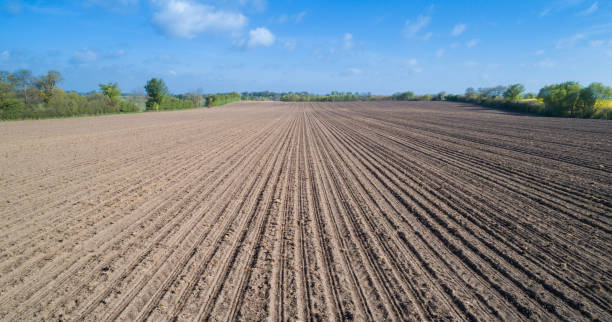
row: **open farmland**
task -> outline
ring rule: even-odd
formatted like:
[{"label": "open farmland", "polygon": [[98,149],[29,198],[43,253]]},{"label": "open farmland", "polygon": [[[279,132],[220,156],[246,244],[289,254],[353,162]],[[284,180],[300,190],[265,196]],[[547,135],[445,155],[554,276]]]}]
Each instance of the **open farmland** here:
[{"label": "open farmland", "polygon": [[349,102],[345,103],[234,103],[222,108],[70,119],[0,123],[0,319],[5,320],[237,320],[315,320],[319,319],[394,320],[593,320],[612,321],[612,124],[608,121],[519,116],[459,103],[433,102]]}]

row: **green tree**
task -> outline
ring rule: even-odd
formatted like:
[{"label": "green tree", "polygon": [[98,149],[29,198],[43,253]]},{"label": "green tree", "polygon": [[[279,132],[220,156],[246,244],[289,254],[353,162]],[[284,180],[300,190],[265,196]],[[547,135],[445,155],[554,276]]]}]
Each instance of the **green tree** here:
[{"label": "green tree", "polygon": [[514,102],[520,100],[522,92],[526,91],[525,90],[525,87],[521,84],[515,84],[508,86],[506,90],[503,92],[503,96],[506,101],[510,102]]},{"label": "green tree", "polygon": [[601,102],[612,99],[612,88],[604,86],[602,83],[593,83],[584,88],[580,91],[578,107],[576,111],[576,116],[583,117],[591,117],[594,113],[598,107],[598,103]]},{"label": "green tree", "polygon": [[523,98],[526,99],[533,99],[537,96],[533,93],[527,93],[523,95]]},{"label": "green tree", "polygon": [[145,86],[145,89],[148,97],[146,105],[148,110],[158,110],[160,106],[165,95],[167,95],[168,91],[167,87],[162,79],[153,78],[147,82]]},{"label": "green tree", "polygon": [[117,104],[121,95],[121,91],[119,88],[117,83],[110,83],[106,84],[99,84],[100,89],[101,89],[103,94],[109,98],[113,104]]},{"label": "green tree", "polygon": [[415,97],[414,93],[410,91],[405,91],[407,92],[397,93],[392,96],[393,100],[404,101],[410,100],[414,100],[415,98]]},{"label": "green tree", "polygon": [[16,90],[20,92],[23,97],[25,105],[28,105],[28,100],[29,102],[31,88],[34,81],[31,71],[26,69],[21,69],[12,74],[9,74],[9,79],[12,83]]},{"label": "green tree", "polygon": [[538,98],[543,99],[546,108],[551,115],[564,115],[575,116],[576,110],[580,102],[580,95],[582,88],[579,83],[571,81],[562,83],[546,86],[539,91]]},{"label": "green tree", "polygon": [[14,84],[11,82],[12,74],[6,71],[0,71],[0,101],[3,101],[7,99],[12,95],[13,95],[14,88]]},{"label": "green tree", "polygon": [[45,103],[48,103],[55,93],[58,84],[62,82],[63,78],[60,72],[55,70],[51,70],[45,75],[40,76],[37,82],[37,86],[40,91],[40,95]]}]

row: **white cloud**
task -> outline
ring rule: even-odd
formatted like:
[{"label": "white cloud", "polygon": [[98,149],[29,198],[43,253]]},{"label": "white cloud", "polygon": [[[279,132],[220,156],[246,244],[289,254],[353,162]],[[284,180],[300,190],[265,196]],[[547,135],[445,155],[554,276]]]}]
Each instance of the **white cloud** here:
[{"label": "white cloud", "polygon": [[591,47],[601,47],[605,42],[602,40],[592,40],[594,41],[590,41],[589,43]]},{"label": "white cloud", "polygon": [[301,22],[307,14],[307,13],[308,12],[304,11],[299,12],[299,13],[291,15],[285,14],[281,14],[277,20],[278,23],[282,24],[288,22],[292,22],[296,24]]},{"label": "white cloud", "polygon": [[7,50],[3,50],[5,51],[0,52],[0,59],[4,60],[9,58],[10,56],[10,52]]},{"label": "white cloud", "polygon": [[543,50],[539,50],[535,52],[535,56],[541,56],[546,52]]},{"label": "white cloud", "polygon": [[475,46],[479,43],[479,40],[477,39],[473,39],[471,40],[467,42],[466,41],[466,46],[467,48],[471,48]]},{"label": "white cloud", "polygon": [[594,13],[595,12],[599,9],[598,3],[596,0],[590,7],[583,11],[578,13],[578,15],[583,16],[589,15]]},{"label": "white cloud", "polygon": [[444,56],[444,55],[446,51],[444,49],[440,49],[436,51],[436,55],[437,57],[441,57]]},{"label": "white cloud", "polygon": [[356,75],[360,75],[364,72],[361,69],[357,68],[348,68],[348,70],[351,74]]},{"label": "white cloud", "polygon": [[292,40],[287,40],[289,41],[285,41],[284,46],[284,47],[287,51],[291,52],[295,51],[296,47],[297,47],[297,43],[296,42]]},{"label": "white cloud", "polygon": [[301,22],[306,15],[308,13],[305,11],[303,11],[299,13],[295,16],[295,23],[297,23]]},{"label": "white cloud", "polygon": [[417,59],[411,58],[413,59],[409,59],[406,63],[406,68],[410,71],[414,73],[419,73],[423,71],[423,69],[420,65]]},{"label": "white cloud", "polygon": [[413,22],[407,19],[404,30],[404,35],[407,37],[414,37],[418,32],[429,24],[431,20],[431,18],[432,17],[419,15],[416,20],[416,21]]},{"label": "white cloud", "polygon": [[265,11],[267,7],[267,1],[265,0],[240,0],[239,3],[244,6],[249,6],[258,11]]},{"label": "white cloud", "polygon": [[74,52],[72,57],[70,61],[73,64],[78,65],[82,65],[93,62],[97,60],[99,55],[96,51],[90,49],[84,48],[86,49],[76,51]]},{"label": "white cloud", "polygon": [[228,12],[214,8],[213,6],[205,5],[189,0],[171,0],[167,1],[157,0],[151,0],[158,9],[153,16],[153,23],[163,31],[167,35],[184,38],[193,38],[203,32],[221,31],[228,32],[234,32],[243,28],[247,23],[247,18],[240,13]]},{"label": "white cloud", "polygon": [[451,32],[451,34],[454,36],[458,36],[462,34],[467,28],[468,27],[464,24],[456,24]]},{"label": "white cloud", "polygon": [[344,35],[343,42],[343,46],[346,50],[350,50],[351,49],[354,47],[353,36],[351,33],[347,33]]},{"label": "white cloud", "polygon": [[575,47],[577,43],[581,40],[585,38],[585,35],[581,34],[576,34],[568,38],[559,40],[556,45],[557,50],[558,49],[562,49],[571,48]]},{"label": "white cloud", "polygon": [[176,71],[172,70],[169,70],[168,73],[169,74],[173,76],[176,76],[177,75]]},{"label": "white cloud", "polygon": [[554,61],[551,60],[547,58],[547,59],[542,60],[536,63],[535,65],[536,67],[549,68],[553,68],[555,65]]},{"label": "white cloud", "polygon": [[259,46],[268,47],[274,44],[276,38],[266,27],[260,27],[249,31],[249,39],[247,45],[250,48],[258,47]]},{"label": "white cloud", "polygon": [[552,10],[552,8],[546,8],[548,9],[544,9],[541,13],[540,11],[540,17],[543,17],[549,15]]},{"label": "white cloud", "polygon": [[84,2],[86,6],[96,5],[100,5],[111,6],[109,5],[118,6],[133,6],[138,4],[140,0],[88,0]]},{"label": "white cloud", "polygon": [[429,40],[433,35],[433,33],[431,32],[429,32],[423,36],[423,40]]},{"label": "white cloud", "polygon": [[97,6],[109,11],[118,12],[126,12],[130,10],[130,9],[134,9],[138,7],[140,0],[86,0],[84,2],[84,6],[89,7],[93,6]]}]

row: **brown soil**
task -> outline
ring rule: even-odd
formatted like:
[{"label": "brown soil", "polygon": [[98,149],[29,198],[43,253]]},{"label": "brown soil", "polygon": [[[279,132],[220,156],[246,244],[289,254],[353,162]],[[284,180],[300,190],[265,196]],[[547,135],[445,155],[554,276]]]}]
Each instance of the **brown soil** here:
[{"label": "brown soil", "polygon": [[515,115],[457,103],[415,102],[373,103],[236,103],[221,108],[70,119],[0,123],[0,319],[5,320],[288,320],[565,320],[612,320],[612,123],[608,121],[549,118]]}]

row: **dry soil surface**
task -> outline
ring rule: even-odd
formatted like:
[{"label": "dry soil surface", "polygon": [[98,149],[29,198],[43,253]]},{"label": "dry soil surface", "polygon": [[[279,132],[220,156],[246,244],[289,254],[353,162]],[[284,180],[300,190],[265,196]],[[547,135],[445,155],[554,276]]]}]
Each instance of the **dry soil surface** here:
[{"label": "dry soil surface", "polygon": [[219,108],[85,118],[0,123],[0,320],[262,320],[483,320],[612,320],[612,121],[549,118],[515,115],[457,103],[415,102],[360,103],[237,103]]}]

